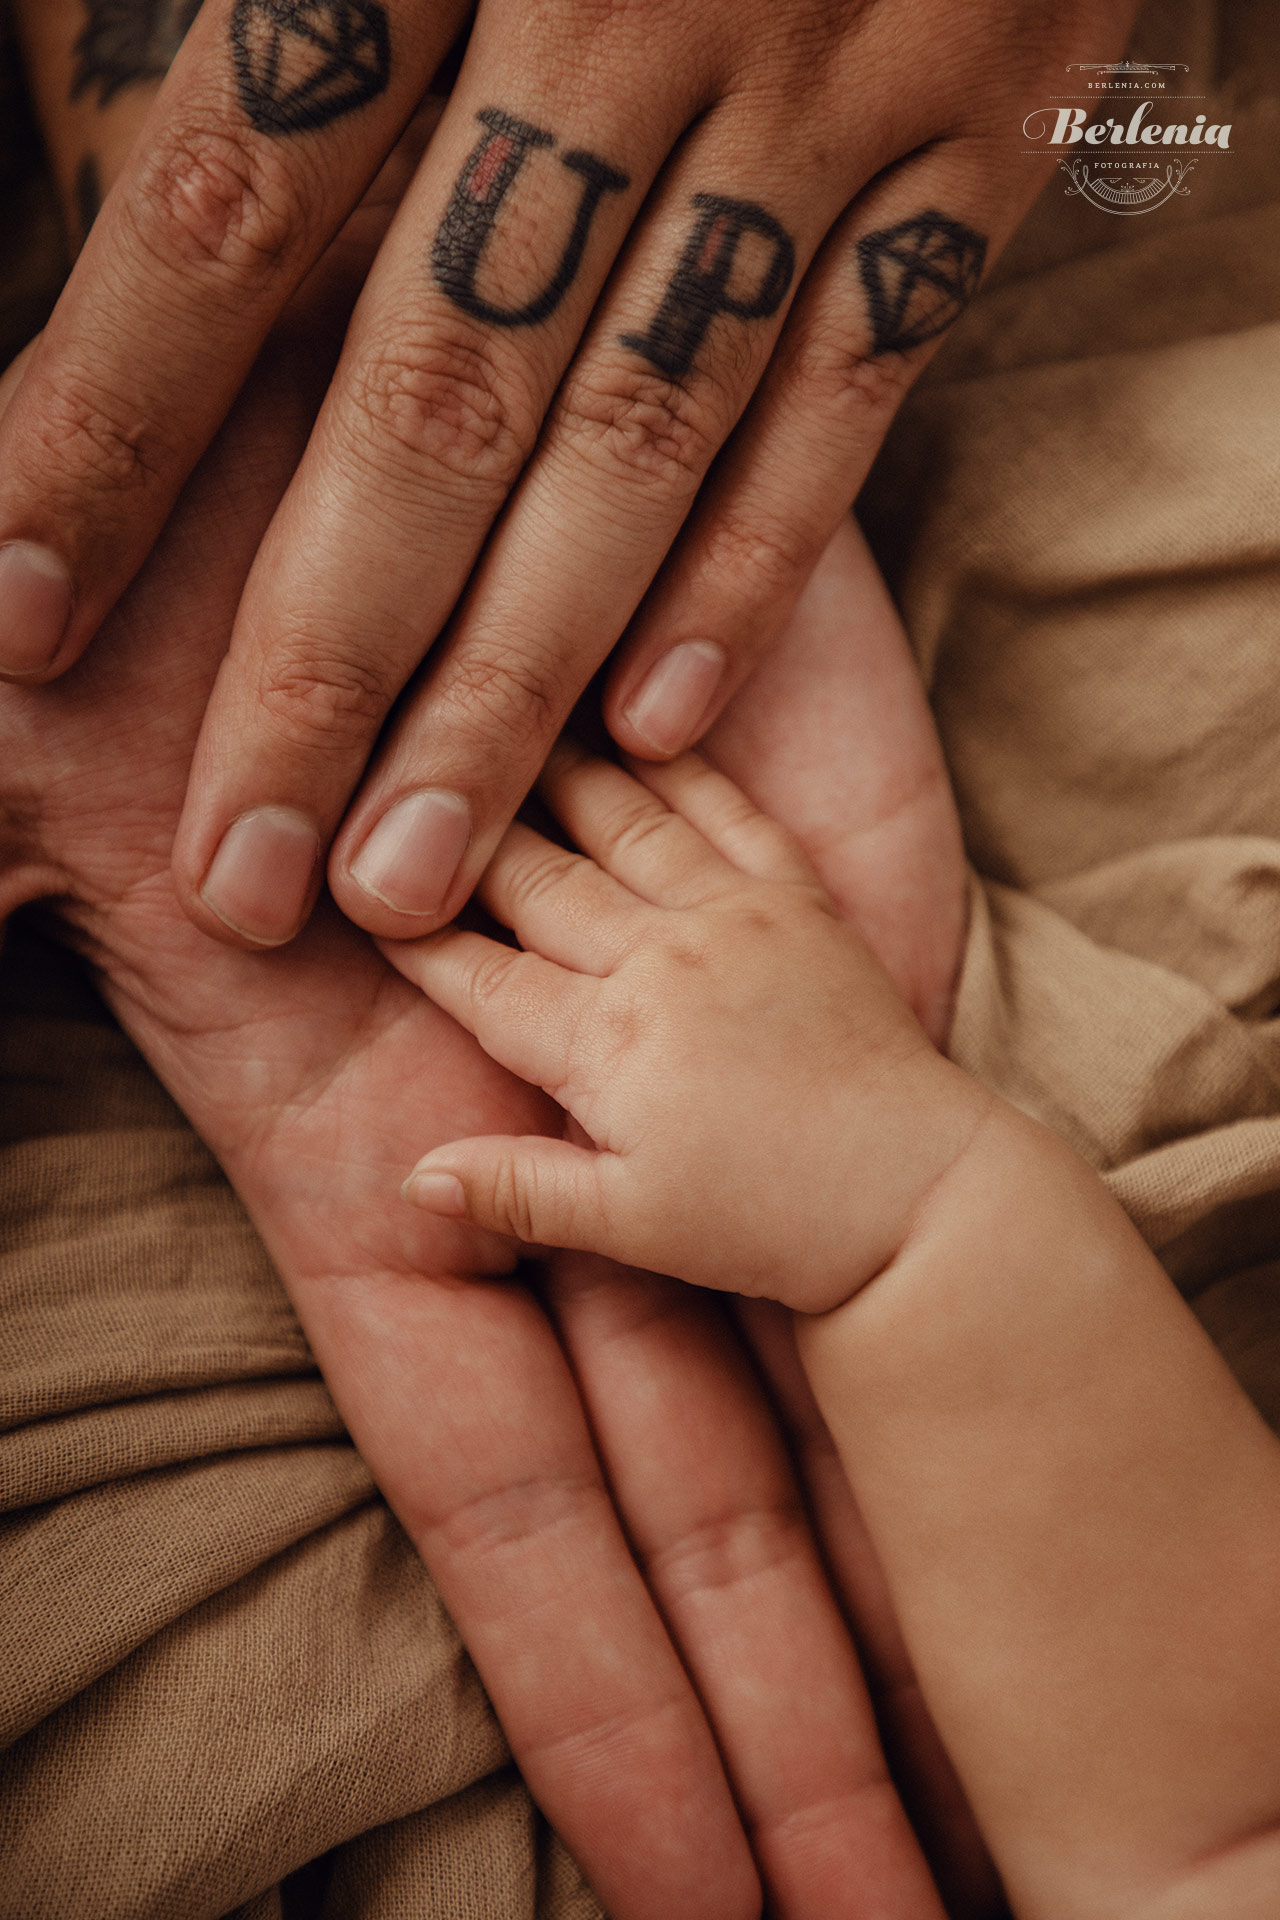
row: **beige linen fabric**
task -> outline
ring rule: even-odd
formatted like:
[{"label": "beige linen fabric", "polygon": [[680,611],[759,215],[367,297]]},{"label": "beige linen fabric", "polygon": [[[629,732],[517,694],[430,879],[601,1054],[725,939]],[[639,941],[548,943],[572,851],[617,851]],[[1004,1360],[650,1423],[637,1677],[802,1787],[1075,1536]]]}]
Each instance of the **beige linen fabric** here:
[{"label": "beige linen fabric", "polygon": [[1069,196],[1059,174],[899,420],[863,498],[864,518],[901,604],[928,684],[959,801],[973,873],[972,920],[952,1040],[956,1059],[1061,1133],[1103,1173],[1271,1419],[1280,1425],[1280,486],[1280,22],[1268,0],[1167,3],[1145,9],[1132,52],[1187,63],[1209,120],[1233,123],[1231,150],[1201,159],[1186,197],[1147,217],[1110,217]]},{"label": "beige linen fabric", "polygon": [[[1189,60],[1212,117],[1234,122],[1233,152],[1199,165],[1188,198],[1144,219],[1108,218],[1051,185],[894,431],[863,500],[868,528],[904,607],[953,770],[973,868],[973,910],[952,1048],[962,1063],[1062,1132],[1109,1179],[1268,1416],[1280,1424],[1280,427],[1280,26],[1269,0],[1168,0],[1143,14],[1138,47],[1153,58]],[[259,1243],[209,1156],[74,971],[28,929],[17,932],[0,979],[0,1766],[0,1920],[588,1920],[601,1910],[536,1816],[451,1622],[345,1436]],[[30,261],[49,247],[46,222],[0,295],[11,346],[42,298]],[[29,207],[43,190],[0,155]]]}]

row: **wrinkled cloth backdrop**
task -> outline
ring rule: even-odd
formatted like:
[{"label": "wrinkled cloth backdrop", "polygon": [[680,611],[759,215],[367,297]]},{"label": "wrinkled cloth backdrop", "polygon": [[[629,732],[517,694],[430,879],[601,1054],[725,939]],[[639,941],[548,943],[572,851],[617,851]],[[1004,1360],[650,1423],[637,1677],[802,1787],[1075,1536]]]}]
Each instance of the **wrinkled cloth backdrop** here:
[{"label": "wrinkled cloth backdrop", "polygon": [[[952,1047],[957,1060],[1060,1131],[1107,1177],[1269,1419],[1280,1425],[1280,174],[1280,24],[1270,0],[1164,0],[1145,10],[1135,46],[1153,60],[1188,60],[1211,119],[1233,122],[1232,152],[1197,167],[1190,195],[1145,218],[1111,218],[1069,197],[1058,174],[902,415],[863,497],[863,517],[907,618],[956,783],[973,872],[973,912]],[[0,1577],[0,1722],[4,1740],[0,1920],[222,1920],[423,1920],[590,1920],[600,1909],[533,1809],[449,1618],[343,1431],[264,1253],[209,1155],[76,971],[21,925],[10,934],[0,985]],[[65,265],[53,206],[7,64],[0,96],[0,347],[12,351],[39,324]]]}]

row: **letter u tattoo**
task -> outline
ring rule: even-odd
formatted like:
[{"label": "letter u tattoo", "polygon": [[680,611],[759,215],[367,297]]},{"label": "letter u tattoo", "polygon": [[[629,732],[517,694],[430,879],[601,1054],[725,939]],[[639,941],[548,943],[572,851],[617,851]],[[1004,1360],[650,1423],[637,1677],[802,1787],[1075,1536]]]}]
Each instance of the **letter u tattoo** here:
[{"label": "letter u tattoo", "polygon": [[574,149],[560,155],[560,165],[581,177],[583,184],[576,215],[557,268],[542,291],[520,307],[502,307],[485,300],[476,290],[476,276],[493,232],[499,210],[532,149],[555,147],[555,136],[496,108],[485,108],[476,117],[487,130],[463,167],[433,244],[431,262],[437,284],[458,307],[475,318],[503,327],[533,326],[551,316],[577,275],[594,215],[605,193],[625,191],[630,178],[587,151]]},{"label": "letter u tattoo", "polygon": [[[746,320],[769,318],[777,312],[795,274],[794,243],[779,223],[758,204],[701,192],[691,199],[699,214],[662,301],[646,333],[621,335],[621,343],[642,355],[661,372],[674,379],[686,375],[714,319],[725,313]],[[740,244],[746,232],[754,232],[773,244],[769,262],[754,294],[744,299],[727,291]]]}]

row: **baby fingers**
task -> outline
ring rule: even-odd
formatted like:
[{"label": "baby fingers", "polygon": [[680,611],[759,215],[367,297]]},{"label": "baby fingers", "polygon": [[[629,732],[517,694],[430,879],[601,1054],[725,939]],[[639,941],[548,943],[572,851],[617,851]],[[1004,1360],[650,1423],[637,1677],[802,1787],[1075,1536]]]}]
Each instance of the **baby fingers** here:
[{"label": "baby fingers", "polygon": [[596,983],[535,954],[520,952],[476,933],[450,928],[420,941],[378,943],[391,964],[477,1039],[488,1055],[504,1067],[559,1099],[568,1076],[574,1039],[592,1005]]}]

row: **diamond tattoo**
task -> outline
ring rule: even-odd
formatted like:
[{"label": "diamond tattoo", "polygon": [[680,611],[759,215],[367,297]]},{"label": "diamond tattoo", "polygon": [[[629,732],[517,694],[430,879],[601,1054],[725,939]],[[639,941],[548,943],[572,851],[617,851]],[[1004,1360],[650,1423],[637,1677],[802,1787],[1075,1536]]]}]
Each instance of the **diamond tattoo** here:
[{"label": "diamond tattoo", "polygon": [[261,132],[280,135],[319,128],[367,103],[386,89],[390,73],[390,34],[386,10],[374,0],[236,0],[230,32],[240,99],[253,125]]},{"label": "diamond tattoo", "polygon": [[988,243],[980,233],[934,210],[927,210],[892,227],[864,236],[857,244],[857,257],[871,315],[875,354],[909,351],[941,335],[959,316],[977,288],[985,261]]}]

